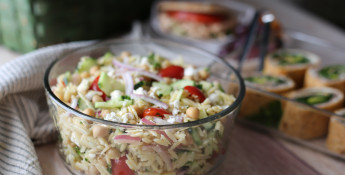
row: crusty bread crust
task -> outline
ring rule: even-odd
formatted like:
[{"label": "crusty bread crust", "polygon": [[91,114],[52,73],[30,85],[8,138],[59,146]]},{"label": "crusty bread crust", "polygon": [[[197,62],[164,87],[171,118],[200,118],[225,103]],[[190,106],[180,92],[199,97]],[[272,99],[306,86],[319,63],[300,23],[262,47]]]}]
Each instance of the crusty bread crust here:
[{"label": "crusty bread crust", "polygon": [[201,2],[186,2],[178,1],[180,2],[172,1],[164,1],[166,2],[161,2],[159,5],[159,9],[162,11],[182,11],[199,13],[210,14],[227,14],[230,12],[228,8],[215,4],[211,3]]}]

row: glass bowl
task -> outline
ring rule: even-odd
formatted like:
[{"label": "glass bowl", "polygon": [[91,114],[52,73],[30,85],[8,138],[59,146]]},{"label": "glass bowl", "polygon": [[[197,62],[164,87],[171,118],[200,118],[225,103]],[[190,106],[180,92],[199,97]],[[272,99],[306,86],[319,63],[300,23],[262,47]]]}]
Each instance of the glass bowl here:
[{"label": "glass bowl", "polygon": [[[50,65],[45,74],[44,82],[50,114],[54,120],[58,133],[59,150],[69,170],[74,174],[111,174],[115,173],[140,174],[206,174],[215,171],[217,166],[221,163],[226,153],[235,118],[239,109],[245,91],[243,82],[237,71],[227,63],[215,56],[207,52],[180,44],[166,41],[149,39],[151,40],[116,40],[99,44],[70,53],[66,56],[58,59]],[[209,80],[216,80],[229,92],[233,94],[236,100],[224,110],[214,115],[198,120],[185,123],[165,125],[141,125],[113,122],[89,116],[70,107],[55,96],[51,88],[57,83],[56,78],[61,74],[67,71],[73,71],[81,57],[86,55],[97,58],[108,52],[117,53],[128,51],[134,54],[143,55],[149,52],[155,52],[166,58],[175,58],[181,55],[186,63],[209,68],[210,74]],[[141,142],[125,143],[115,142],[114,135],[118,132],[141,138]],[[100,124],[109,133],[104,137],[93,137],[93,129]],[[130,171],[123,167],[129,167]]]}]

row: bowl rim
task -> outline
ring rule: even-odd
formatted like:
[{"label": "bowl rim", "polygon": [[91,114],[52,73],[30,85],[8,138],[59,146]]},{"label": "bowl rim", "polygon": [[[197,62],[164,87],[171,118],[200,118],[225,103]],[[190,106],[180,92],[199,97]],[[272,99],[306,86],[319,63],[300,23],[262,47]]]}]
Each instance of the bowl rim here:
[{"label": "bowl rim", "polygon": [[[244,97],[245,93],[245,85],[243,80],[239,73],[235,68],[225,61],[219,57],[203,49],[197,48],[183,44],[165,40],[161,39],[145,38],[140,39],[118,39],[102,42],[84,47],[81,48],[68,53],[61,57],[54,60],[48,67],[45,72],[43,80],[44,87],[46,91],[47,98],[51,99],[57,104],[65,110],[74,115],[82,118],[88,120],[95,122],[104,124],[108,126],[115,127],[131,128],[150,129],[167,129],[186,128],[200,125],[206,123],[211,122],[224,117],[234,112],[236,108],[240,107],[240,105]],[[184,49],[193,52],[197,52],[208,55],[215,58],[214,60],[224,65],[232,71],[238,80],[239,88],[240,86],[238,95],[233,103],[225,109],[218,113],[199,120],[182,123],[175,124],[161,125],[145,125],[125,123],[117,122],[93,117],[85,114],[77,110],[72,108],[68,105],[60,100],[53,92],[50,86],[49,81],[49,76],[53,67],[61,60],[73,54],[88,51],[94,50],[98,48],[105,47],[113,45],[130,44],[143,44],[148,42],[153,43],[161,43],[172,47]]]}]

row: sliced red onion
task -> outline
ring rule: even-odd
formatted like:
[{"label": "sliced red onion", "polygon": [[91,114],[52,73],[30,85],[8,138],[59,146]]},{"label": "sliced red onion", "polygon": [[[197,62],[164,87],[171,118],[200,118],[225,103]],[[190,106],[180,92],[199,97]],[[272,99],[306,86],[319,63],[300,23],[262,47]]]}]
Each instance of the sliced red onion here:
[{"label": "sliced red onion", "polygon": [[143,147],[142,145],[142,150],[147,151],[151,151],[153,148],[153,146],[151,145],[144,145]]},{"label": "sliced red onion", "polygon": [[170,171],[174,170],[173,169],[172,163],[169,155],[167,151],[158,145],[157,144],[154,148],[154,149],[163,160],[167,166],[167,170]]},{"label": "sliced red onion", "polygon": [[116,137],[114,138],[117,143],[124,143],[135,144],[139,144],[141,142],[141,138],[139,137],[134,137],[127,135],[116,135],[118,136],[114,136]]},{"label": "sliced red onion", "polygon": [[113,64],[113,65],[117,67],[126,69],[132,71],[142,71],[143,69],[138,68],[131,66],[127,64],[122,63],[119,61],[115,59],[114,58],[112,62]]},{"label": "sliced red onion", "polygon": [[141,75],[143,75],[149,77],[158,81],[164,81],[164,79],[158,75],[157,74],[146,71],[140,68],[134,67],[127,64],[122,63],[115,59],[113,61],[114,66],[121,68],[127,69],[127,70],[135,72]]},{"label": "sliced red onion", "polygon": [[159,130],[153,130],[156,132],[159,134],[160,134],[167,138],[167,140],[171,143],[173,143],[173,140],[167,135],[165,131]]},{"label": "sliced red onion", "polygon": [[78,99],[76,98],[72,98],[71,101],[71,106],[70,104],[71,108],[76,109],[76,108],[78,104]]},{"label": "sliced red onion", "polygon": [[125,82],[126,90],[126,95],[129,95],[127,96],[131,95],[132,92],[134,88],[133,79],[129,72],[125,72],[124,74],[123,72],[123,78]]},{"label": "sliced red onion", "polygon": [[142,71],[144,70],[140,71],[134,72],[140,75],[142,75],[148,77],[149,77],[158,81],[165,81],[164,78],[163,78],[160,76],[154,73],[153,73],[146,71]]},{"label": "sliced red onion", "polygon": [[133,94],[129,95],[132,97],[130,98],[137,99],[141,99],[148,102],[153,104],[164,109],[167,109],[169,107],[168,104],[165,103],[160,101],[160,100],[144,95],[136,94],[131,93]]},{"label": "sliced red onion", "polygon": [[149,120],[144,117],[144,118],[141,119],[141,120],[144,124],[151,125],[155,125],[157,124]]}]

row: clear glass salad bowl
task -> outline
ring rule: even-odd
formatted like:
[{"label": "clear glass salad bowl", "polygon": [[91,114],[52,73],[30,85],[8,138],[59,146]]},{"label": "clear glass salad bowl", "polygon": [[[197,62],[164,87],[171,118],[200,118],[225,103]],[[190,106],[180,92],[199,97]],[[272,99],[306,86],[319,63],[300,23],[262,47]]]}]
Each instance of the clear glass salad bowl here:
[{"label": "clear glass salad bowl", "polygon": [[[225,156],[236,116],[243,98],[245,89],[242,79],[236,70],[220,58],[207,52],[184,45],[166,41],[149,39],[151,40],[116,40],[102,43],[75,51],[62,58],[58,58],[45,72],[44,83],[51,116],[54,120],[58,133],[58,143],[60,152],[68,169],[74,174],[201,174],[205,174],[214,172]],[[233,103],[220,112],[199,120],[184,123],[160,125],[144,125],[115,122],[92,117],[76,110],[64,103],[53,93],[52,88],[57,82],[57,77],[67,71],[74,71],[81,57],[87,55],[94,58],[98,58],[108,52],[120,53],[127,50],[133,54],[144,55],[151,51],[169,59],[182,57],[185,63],[192,64],[198,67],[207,67],[210,75],[207,81],[218,81],[227,93],[231,93],[235,98]],[[107,130],[107,136],[103,138],[93,138],[93,129],[100,125]],[[115,142],[113,136],[119,133],[131,136]]]}]

